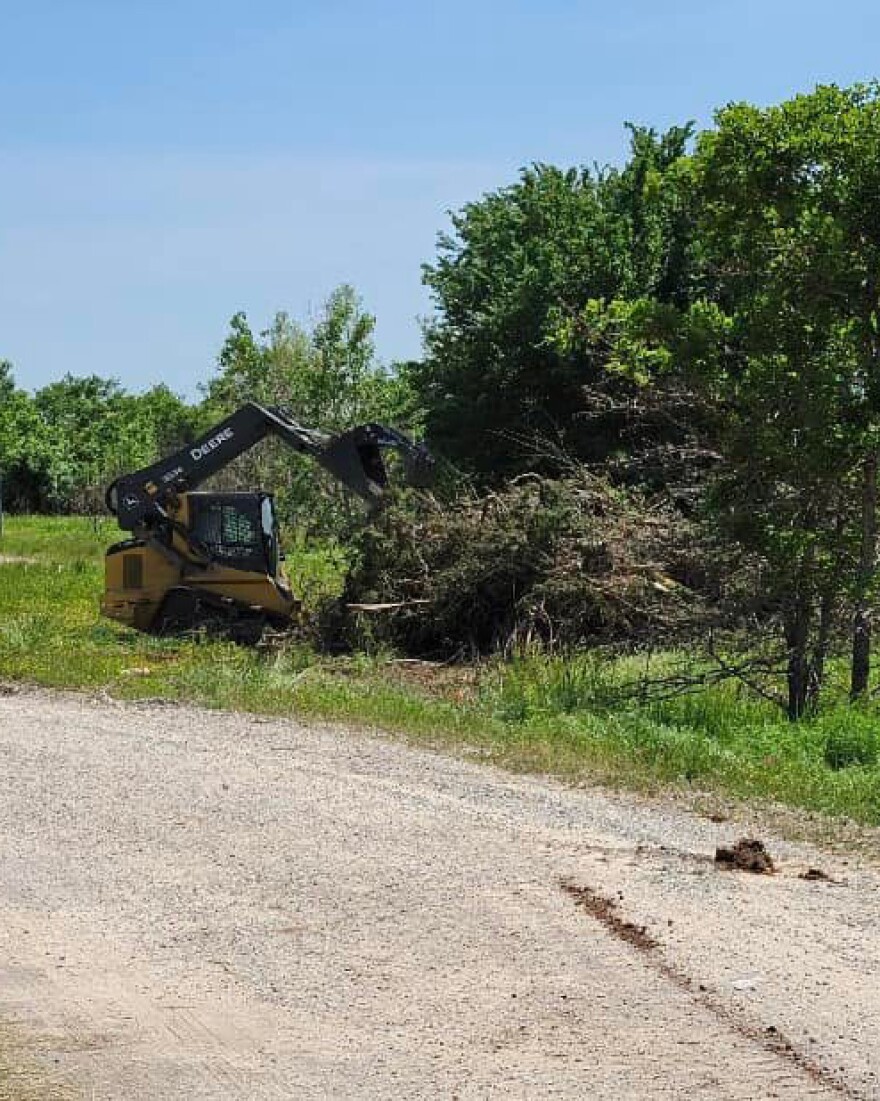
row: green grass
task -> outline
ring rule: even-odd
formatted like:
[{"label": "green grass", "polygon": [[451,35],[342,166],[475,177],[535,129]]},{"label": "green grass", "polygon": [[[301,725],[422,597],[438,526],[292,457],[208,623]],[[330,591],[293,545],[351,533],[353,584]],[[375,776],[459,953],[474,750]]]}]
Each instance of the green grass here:
[{"label": "green grass", "polygon": [[[617,703],[622,685],[637,682],[644,663],[637,659],[605,661],[593,654],[566,659],[533,659],[500,667],[484,693],[484,701],[499,717],[553,746],[552,755],[545,749],[548,760],[565,755],[572,770],[580,757],[599,764],[611,775],[719,791],[747,799],[772,799],[789,805],[849,817],[866,824],[880,824],[880,770],[877,753],[880,716],[874,707],[853,708],[841,701],[833,702],[817,719],[789,724],[778,708],[732,681],[657,704]],[[661,660],[670,667],[687,668],[688,657],[669,653]]]},{"label": "green grass", "polygon": [[[290,642],[265,652],[212,641],[157,640],[99,618],[103,549],[119,536],[113,524],[78,518],[11,518],[0,542],[0,555],[26,557],[29,561],[0,563],[0,677],[58,687],[100,689],[120,698],[156,697],[267,714],[313,716],[387,728],[431,744],[464,750],[511,768],[643,787],[672,786],[690,791],[713,791],[743,799],[768,799],[873,825],[880,824],[880,716],[872,706],[855,710],[839,701],[815,720],[792,726],[775,707],[730,682],[658,704],[619,703],[621,685],[637,681],[644,671],[644,658],[607,660],[593,653],[564,659],[535,656],[511,662],[491,662],[476,669],[446,670],[401,664],[385,654],[332,659],[319,656],[305,643]],[[308,607],[340,587],[346,561],[339,549],[293,545],[288,551],[288,571]],[[667,654],[652,660],[652,671],[688,665],[685,655]]]}]

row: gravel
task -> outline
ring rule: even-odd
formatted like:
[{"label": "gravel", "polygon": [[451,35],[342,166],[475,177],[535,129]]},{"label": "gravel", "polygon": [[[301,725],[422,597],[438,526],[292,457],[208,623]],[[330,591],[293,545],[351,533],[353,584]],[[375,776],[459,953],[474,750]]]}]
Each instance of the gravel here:
[{"label": "gravel", "polygon": [[[26,690],[0,696],[0,1015],[29,1040],[48,1076],[93,1099],[457,1098],[880,1097],[880,875],[866,857],[843,857],[763,836],[778,871],[763,877],[714,868],[714,851],[739,839],[737,822],[716,823],[636,796],[570,789],[540,778],[523,778],[365,733],[186,708],[138,705]],[[801,878],[812,867],[830,878]]]}]

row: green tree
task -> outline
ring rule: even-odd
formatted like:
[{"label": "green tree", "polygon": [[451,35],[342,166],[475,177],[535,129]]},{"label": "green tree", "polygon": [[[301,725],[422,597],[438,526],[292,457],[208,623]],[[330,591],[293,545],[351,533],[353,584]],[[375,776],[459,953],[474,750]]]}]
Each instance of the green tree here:
[{"label": "green tree", "polygon": [[738,103],[718,112],[715,129],[700,136],[694,167],[701,212],[701,242],[713,297],[732,318],[733,336],[714,381],[731,410],[728,455],[738,490],[729,497],[745,531],[785,578],[786,632],[790,657],[790,713],[798,716],[807,701],[808,638],[822,631],[822,593],[850,591],[853,609],[852,696],[857,698],[868,689],[871,608],[876,584],[877,453],[880,438],[880,108],[878,85],[861,85],[848,89],[826,86],[766,110]]},{"label": "green tree", "polygon": [[[139,394],[126,394],[121,398],[118,421],[121,425],[117,446],[131,449],[122,465],[124,469],[132,469],[133,459],[147,464],[160,456],[169,454],[194,439],[200,428],[199,412],[196,407],[188,403],[164,384],[158,384]],[[119,466],[119,458],[115,458],[113,466]]]},{"label": "green tree", "polygon": [[38,511],[48,506],[52,492],[52,444],[50,436],[30,396],[16,387],[11,364],[4,360],[0,362],[0,471],[3,477],[3,502],[5,507],[15,511]]},{"label": "green tree", "polygon": [[[11,397],[15,389],[15,383],[13,373],[13,367],[10,361],[4,359],[0,359],[0,402],[4,402]],[[0,410],[4,407],[0,405]]]},{"label": "green tree", "polygon": [[33,397],[16,388],[10,364],[0,361],[0,464],[4,472],[4,497],[8,507],[33,511],[47,511],[103,508],[104,487],[117,475],[144,465],[191,439],[196,431],[196,411],[162,384],[136,396],[125,391],[117,381],[91,376],[77,378],[69,375],[39,390]]},{"label": "green tree", "polygon": [[76,377],[68,375],[38,391],[34,397],[34,405],[52,440],[52,464],[54,492],[59,502],[76,507],[96,507],[102,498],[104,487],[117,475],[150,462],[172,444],[179,447],[179,435],[186,434],[183,423],[188,417],[183,403],[162,385],[138,396],[128,394],[116,380],[96,376]]},{"label": "green tree", "polygon": [[[228,414],[247,401],[283,406],[304,425],[335,432],[372,420],[398,425],[406,419],[410,402],[407,389],[400,377],[384,369],[376,360],[373,339],[375,319],[365,310],[354,289],[344,285],[333,292],[309,331],[279,312],[268,329],[256,337],[243,313],[235,314],[218,360],[218,371],[206,387],[202,415],[207,423]],[[263,485],[277,493],[283,516],[305,530],[334,531],[350,510],[337,486],[317,475],[314,464],[269,439],[263,445],[238,460],[220,479],[229,484]]]},{"label": "green tree", "polygon": [[453,233],[440,236],[436,262],[424,268],[424,278],[434,297],[437,314],[426,330],[426,359],[410,371],[425,412],[428,439],[434,448],[490,482],[534,466],[536,457],[521,445],[531,437],[552,439],[563,452],[592,461],[602,461],[621,448],[621,436],[630,426],[622,409],[630,390],[627,380],[607,373],[607,346],[584,329],[578,340],[560,341],[557,333],[589,303],[645,295],[681,303],[690,296],[689,227],[693,218],[676,183],[677,166],[686,151],[691,129],[679,126],[660,136],[648,129],[631,127],[631,157],[622,170],[561,169],[541,164],[523,171],[517,183],[469,204],[452,217]]},{"label": "green tree", "polygon": [[880,118],[876,85],[844,90],[828,86],[766,110],[739,103],[717,113],[715,128],[700,135],[695,156],[678,158],[670,173],[682,245],[674,292],[657,280],[647,294],[590,299],[578,311],[562,315],[555,339],[564,350],[605,348],[607,369],[639,387],[638,405],[670,411],[669,397],[681,399],[678,412],[703,453],[717,455],[710,500],[714,527],[763,564],[755,603],[780,611],[788,653],[788,711],[794,719],[816,703],[835,615],[847,599],[853,611],[852,697],[862,696],[868,687],[871,612],[876,586],[877,451],[880,440],[880,220]]}]

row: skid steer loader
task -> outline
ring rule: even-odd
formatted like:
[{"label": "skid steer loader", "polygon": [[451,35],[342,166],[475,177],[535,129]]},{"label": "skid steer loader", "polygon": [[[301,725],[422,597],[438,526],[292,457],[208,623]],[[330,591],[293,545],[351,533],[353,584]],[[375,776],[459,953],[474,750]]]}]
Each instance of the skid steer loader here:
[{"label": "skid steer loader", "polygon": [[285,409],[248,403],[188,446],[148,467],[116,479],[106,491],[107,506],[131,537],[108,548],[105,558],[105,590],[101,607],[103,615],[138,629],[160,634],[179,634],[201,629],[243,642],[256,642],[268,625],[282,628],[289,625],[299,606],[285,573],[272,494],[267,492],[199,492],[198,486],[268,435],[273,435],[298,452],[309,456],[351,491],[370,503],[380,501],[389,481],[382,453],[390,448],[400,454],[407,483],[423,487],[431,481],[433,463],[426,450],[392,429],[376,424],[363,425],[334,436],[301,426]]}]

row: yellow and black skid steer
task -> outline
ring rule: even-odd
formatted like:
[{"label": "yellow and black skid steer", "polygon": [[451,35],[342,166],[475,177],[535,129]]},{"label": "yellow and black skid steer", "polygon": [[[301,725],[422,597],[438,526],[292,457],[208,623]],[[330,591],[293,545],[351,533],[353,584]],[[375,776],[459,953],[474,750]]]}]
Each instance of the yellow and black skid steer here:
[{"label": "yellow and black skid steer", "polygon": [[382,453],[389,448],[400,455],[407,484],[424,487],[431,481],[433,462],[426,450],[395,430],[378,424],[361,425],[335,436],[302,426],[284,408],[247,403],[196,441],[152,465],[114,480],[106,492],[107,506],[131,537],[108,548],[105,558],[105,590],[101,608],[103,615],[141,630],[166,635],[200,630],[245,642],[257,641],[267,626],[286,627],[300,607],[284,570],[273,497],[267,492],[202,492],[197,487],[268,435],[275,436],[299,453],[308,455],[350,490],[368,502],[381,500],[389,480]]}]

